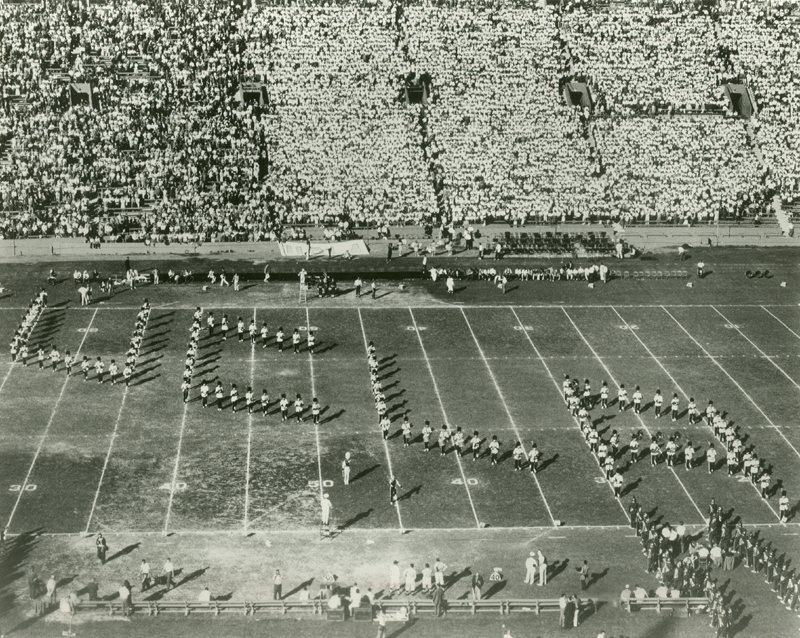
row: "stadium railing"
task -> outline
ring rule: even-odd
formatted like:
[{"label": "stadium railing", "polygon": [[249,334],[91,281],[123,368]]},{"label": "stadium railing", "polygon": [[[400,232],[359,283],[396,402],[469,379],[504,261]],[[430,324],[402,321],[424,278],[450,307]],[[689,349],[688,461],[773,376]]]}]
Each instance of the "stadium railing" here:
[{"label": "stadium railing", "polygon": [[[183,614],[210,613],[214,615],[231,612],[243,615],[270,614],[286,615],[299,614],[328,617],[327,601],[320,599],[305,601],[292,601],[288,600],[257,602],[212,601],[208,603],[183,601],[135,601],[131,607],[132,612],[155,616],[163,614]],[[503,615],[515,613],[530,613],[537,614],[560,611],[559,599],[489,599],[485,600],[448,600],[443,607],[449,614],[475,615],[488,612]],[[397,599],[376,601],[372,608],[372,612],[379,610],[389,615],[408,614],[408,616],[433,615],[435,608],[432,600]],[[75,606],[76,613],[85,611],[106,612],[110,615],[122,615],[122,603],[118,600],[100,601],[82,601]],[[581,613],[594,613],[597,604],[594,599],[581,600]],[[363,607],[353,608],[354,616],[364,616]],[[670,599],[671,602],[686,599]]]},{"label": "stadium railing", "polygon": [[708,604],[707,598],[703,597],[671,598],[659,598],[653,597],[630,601],[630,607],[629,611],[656,611],[660,613],[667,610],[673,610],[681,612],[686,615],[692,612],[696,613],[707,608]]}]

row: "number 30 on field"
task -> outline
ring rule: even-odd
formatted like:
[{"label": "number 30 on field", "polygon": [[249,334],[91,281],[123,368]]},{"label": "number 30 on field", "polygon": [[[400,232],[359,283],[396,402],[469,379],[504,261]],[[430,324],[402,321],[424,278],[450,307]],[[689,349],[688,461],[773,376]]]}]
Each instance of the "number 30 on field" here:
[{"label": "number 30 on field", "polygon": [[[9,489],[10,492],[18,492],[23,491],[23,486],[18,484],[14,485],[11,485]],[[24,491],[34,491],[37,489],[37,485],[33,484],[26,484],[24,487]]]}]

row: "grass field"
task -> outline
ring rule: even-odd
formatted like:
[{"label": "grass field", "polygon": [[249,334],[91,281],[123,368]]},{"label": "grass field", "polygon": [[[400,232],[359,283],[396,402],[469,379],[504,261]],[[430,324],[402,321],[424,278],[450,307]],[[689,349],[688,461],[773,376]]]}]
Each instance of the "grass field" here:
[{"label": "grass field", "polygon": [[[656,281],[624,303],[581,303],[568,283],[563,284],[564,303],[537,303],[535,283],[517,303],[510,295],[496,303],[457,303],[476,295],[497,300],[489,284],[470,284],[470,290],[449,299],[422,284],[409,295],[382,300],[343,298],[296,303],[294,286],[257,287],[239,294],[183,288],[176,299],[165,286],[150,287],[86,308],[75,307],[71,283],[51,289],[51,305],[35,328],[30,342],[95,357],[123,359],[141,298],[149,295],[153,306],[132,387],[84,382],[77,368],[72,375],[13,364],[6,355],[0,363],[0,456],[0,514],[12,535],[35,529],[60,536],[89,533],[141,537],[231,534],[314,538],[319,528],[319,492],[329,492],[341,537],[389,532],[482,538],[507,534],[579,533],[583,527],[616,539],[628,535],[625,508],[633,496],[660,521],[702,526],[712,497],[746,524],[795,536],[800,485],[800,438],[796,423],[800,377],[800,310],[796,303],[731,299],[726,303],[681,302],[683,283],[662,282],[671,287],[661,300]],[[618,502],[560,396],[564,374],[591,381],[595,394],[605,379],[615,399],[618,384],[641,385],[645,398],[643,413],[594,408],[591,415],[606,439],[615,428],[622,437],[623,499]],[[774,489],[766,502],[744,478],[725,476],[723,451],[717,471],[709,475],[702,458],[714,435],[704,422],[690,427],[684,411],[690,395],[703,407],[712,398],[772,469]],[[189,404],[181,403],[180,381],[193,310],[198,305],[230,318],[268,322],[271,338],[266,346],[203,334]],[[636,430],[668,436],[678,432],[698,450],[695,470],[628,462],[625,445]],[[474,462],[471,454],[423,452],[420,431],[425,419],[502,441],[500,464],[491,466],[487,455]],[[268,389],[271,401],[267,416],[200,407],[198,388],[203,378],[240,388]],[[392,426],[388,441],[382,439],[373,403],[366,353],[366,341],[375,341]],[[321,399],[322,423],[281,421],[276,403],[281,393]],[[0,300],[0,341],[7,343],[32,289],[28,295]],[[543,453],[540,472],[514,472],[511,450],[518,439],[527,451],[534,440]],[[654,419],[651,398],[659,387],[668,401],[675,391],[681,400],[680,420]],[[277,327],[302,329],[301,353],[278,352],[273,336]],[[776,494],[781,487],[788,490],[793,509],[789,525],[779,523]],[[404,448],[399,426],[405,413],[415,426],[412,446]],[[352,483],[344,487],[339,467],[346,451],[353,455]],[[396,506],[389,504],[388,480],[393,472],[402,484]],[[312,357],[304,347],[307,328],[317,331],[317,353]]]},{"label": "grass field", "polygon": [[[560,381],[565,374],[611,385],[610,409],[591,412],[605,438],[616,428],[623,442],[624,495],[656,508],[664,521],[702,524],[710,498],[736,505],[736,512],[746,524],[778,524],[776,497],[765,502],[749,484],[719,471],[709,476],[701,459],[714,436],[704,422],[690,427],[684,411],[689,394],[703,406],[709,398],[725,411],[772,467],[772,475],[793,495],[800,494],[798,467],[800,440],[793,426],[800,367],[797,307],[698,307],[316,308],[305,308],[212,308],[216,314],[266,321],[271,330],[303,328],[302,353],[279,352],[272,337],[267,346],[203,335],[190,403],[182,404],[179,387],[192,310],[154,308],[146,331],[142,359],[130,388],[84,381],[76,368],[72,376],[4,362],[0,407],[5,415],[2,512],[12,534],[41,527],[49,533],[108,532],[292,531],[316,528],[320,480],[334,503],[335,519],[345,528],[434,529],[548,527],[557,519],[569,526],[622,526],[628,522],[561,398]],[[56,345],[91,357],[122,358],[137,309],[95,307],[87,309],[48,309],[34,330],[31,342]],[[694,471],[628,463],[624,445],[638,429],[650,434],[679,432],[700,451]],[[424,420],[500,438],[500,464],[491,467],[487,453],[474,463],[471,453],[423,453],[420,430]],[[222,410],[201,408],[198,391],[201,380],[220,378],[228,386],[267,388],[272,398],[267,415]],[[393,427],[384,445],[373,406],[364,340],[374,340]],[[280,420],[277,403],[280,393],[319,398],[323,406],[321,424]],[[514,473],[510,452],[516,439],[527,449],[534,440],[542,451],[542,471]],[[656,388],[681,396],[681,418],[675,423],[654,417],[650,398]],[[641,415],[616,410],[614,396],[620,383],[641,386],[646,397]],[[416,427],[411,447],[403,448],[399,426],[405,413]],[[391,468],[402,484],[398,508],[389,505],[388,482]],[[345,487],[338,467],[347,450],[353,455],[353,482]],[[317,328],[317,355],[307,354],[304,337],[307,327]],[[18,311],[2,310],[7,331]]]}]

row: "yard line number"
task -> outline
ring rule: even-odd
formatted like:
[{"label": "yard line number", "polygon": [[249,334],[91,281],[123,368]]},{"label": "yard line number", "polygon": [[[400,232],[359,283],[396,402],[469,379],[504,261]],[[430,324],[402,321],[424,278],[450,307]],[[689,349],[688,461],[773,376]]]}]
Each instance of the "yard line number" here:
[{"label": "yard line number", "polygon": [[[183,482],[175,482],[175,491],[183,491],[187,489],[187,483]],[[164,483],[158,487],[159,489],[169,491],[172,487],[171,483]]]},{"label": "yard line number", "polygon": [[[316,480],[308,480],[308,488],[318,489],[320,485],[320,481]],[[331,480],[322,480],[322,486],[327,488],[328,487],[332,487],[335,483]]]},{"label": "yard line number", "polygon": [[[9,492],[18,492],[23,491],[23,486],[18,484],[10,485]],[[24,487],[24,491],[34,491],[37,489],[37,485],[33,484],[26,484]]]},{"label": "yard line number", "polygon": [[[466,484],[472,486],[478,485],[478,479],[474,478],[466,478]],[[456,478],[451,481],[451,484],[456,485],[464,485],[464,481],[460,478]]]}]

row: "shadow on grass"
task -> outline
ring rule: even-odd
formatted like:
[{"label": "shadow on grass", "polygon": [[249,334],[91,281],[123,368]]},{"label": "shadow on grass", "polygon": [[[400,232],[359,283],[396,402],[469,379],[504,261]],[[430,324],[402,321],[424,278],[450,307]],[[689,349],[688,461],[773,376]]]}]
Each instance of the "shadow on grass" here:
[{"label": "shadow on grass", "polygon": [[507,581],[505,580],[495,582],[482,596],[481,599],[488,599],[502,591],[506,587]]},{"label": "shadow on grass", "polygon": [[398,502],[410,499],[413,496],[419,494],[422,487],[422,483],[409,490],[397,499]]},{"label": "shadow on grass", "polygon": [[314,580],[313,577],[305,581],[304,581],[294,588],[282,596],[282,599],[286,599],[299,592],[305,588],[311,586]]},{"label": "shadow on grass", "polygon": [[137,543],[129,545],[121,549],[117,552],[107,558],[106,563],[109,563],[116,559],[129,554],[141,546],[141,542],[137,542]]},{"label": "shadow on grass", "polygon": [[370,508],[367,510],[359,513],[347,520],[339,527],[338,531],[339,533],[351,527],[360,521],[366,518],[373,512],[373,508]]},{"label": "shadow on grass", "polygon": [[355,482],[365,477],[381,466],[380,464],[376,464],[361,471],[355,475],[351,478],[350,483]]},{"label": "shadow on grass", "polygon": [[406,622],[398,629],[389,635],[389,638],[396,638],[402,635],[406,631],[413,628],[415,624],[416,624],[418,620],[417,618],[413,618]]}]

